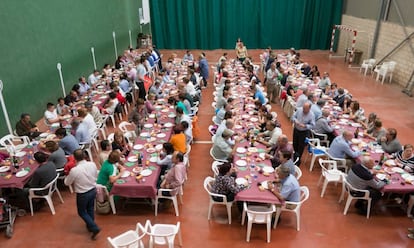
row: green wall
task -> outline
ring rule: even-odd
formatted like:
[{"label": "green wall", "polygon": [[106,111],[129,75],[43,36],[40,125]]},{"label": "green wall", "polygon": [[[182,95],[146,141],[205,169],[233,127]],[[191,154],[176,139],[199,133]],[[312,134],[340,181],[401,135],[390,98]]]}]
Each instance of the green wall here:
[{"label": "green wall", "polygon": [[[26,112],[31,114],[34,121],[42,117],[47,102],[56,102],[57,98],[63,95],[56,64],[61,62],[66,92],[76,83],[79,76],[83,75],[87,77],[93,69],[93,63],[90,49],[94,46],[98,70],[106,63],[114,64],[115,60],[112,32],[116,32],[118,55],[129,46],[129,39],[128,30],[132,31],[132,41],[134,48],[136,44],[136,37],[139,31],[138,10],[142,1],[132,0],[19,0],[1,0],[0,5],[1,12],[0,19],[0,78],[4,84],[3,94],[13,128],[21,113]],[[8,133],[2,110],[0,108],[0,137]]]}]

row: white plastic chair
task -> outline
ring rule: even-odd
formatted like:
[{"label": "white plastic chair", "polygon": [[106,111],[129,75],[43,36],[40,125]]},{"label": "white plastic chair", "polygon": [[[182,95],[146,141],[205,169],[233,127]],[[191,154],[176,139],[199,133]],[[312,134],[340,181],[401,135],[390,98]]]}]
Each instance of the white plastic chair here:
[{"label": "white plastic chair", "polygon": [[[363,190],[357,189],[350,184],[347,180],[345,175],[343,175],[343,182],[345,190],[348,194],[347,197],[347,201],[344,210],[343,214],[346,215],[351,204],[352,200],[356,199],[365,200],[367,201],[367,213],[366,218],[368,219],[370,214],[371,204],[372,198],[371,200],[370,194],[368,190]],[[361,193],[364,195],[360,196],[356,196],[355,197],[356,193]]]},{"label": "white plastic chair", "polygon": [[301,169],[297,166],[295,166],[295,176],[298,181],[302,176],[302,172]]},{"label": "white plastic chair", "polygon": [[340,169],[338,168],[344,169],[345,173],[347,173],[348,169],[347,165],[346,164],[346,159],[342,158],[338,158],[334,157],[333,156],[329,154],[329,150],[327,150],[326,153],[327,157],[328,156],[330,160],[332,160],[336,161],[336,165],[337,167],[335,168]]},{"label": "white plastic chair", "polygon": [[[228,219],[229,224],[231,224],[231,219],[232,221],[231,214],[231,209],[233,202],[229,202],[227,201],[227,197],[224,195],[214,193],[211,191],[211,187],[215,180],[214,178],[210,177],[206,177],[204,181],[204,188],[207,192],[209,195],[210,199],[208,213],[208,220],[210,220],[211,213],[213,205],[225,205],[227,209]],[[222,201],[216,201],[212,198],[214,197],[222,199]]]},{"label": "white plastic chair", "polygon": [[[60,199],[61,203],[65,203],[64,202],[61,195],[59,190],[57,187],[57,180],[59,176],[58,174],[53,180],[44,187],[42,188],[29,188],[29,196],[28,194],[31,213],[32,217],[33,215],[33,204],[32,200],[36,198],[45,199],[47,202],[52,213],[52,215],[55,215],[55,210],[54,205],[52,200],[52,196],[54,192],[58,192],[57,193]],[[36,192],[40,192],[44,191],[46,190],[49,192],[45,195],[37,195]]]},{"label": "white plastic chair", "polygon": [[227,162],[227,160],[223,159],[216,158],[213,153],[212,150],[213,150],[213,146],[210,150],[210,155],[213,159],[213,160],[221,162],[225,163],[223,162]]},{"label": "white plastic chair", "polygon": [[142,240],[146,233],[146,229],[139,223],[137,223],[136,230],[129,230],[113,238],[107,237],[108,242],[111,247],[114,248],[143,248],[145,247],[142,241]]},{"label": "white plastic chair", "polygon": [[360,73],[364,68],[364,76],[366,76],[368,70],[372,72],[373,68],[374,69],[375,62],[376,64],[376,59],[365,59],[367,60],[363,60],[363,61],[360,68]]},{"label": "white plastic chair", "polygon": [[320,145],[320,140],[317,138],[308,138],[304,141],[308,144],[308,153],[312,155],[310,166],[309,170],[312,171],[313,169],[314,164],[316,160],[316,158],[326,156],[326,152],[327,148],[323,146]]},{"label": "white plastic chair", "polygon": [[318,182],[318,187],[322,181],[323,177],[325,179],[324,180],[321,193],[321,197],[323,197],[326,190],[327,186],[330,182],[336,182],[334,183],[342,182],[342,174],[344,173],[338,170],[336,165],[336,161],[319,159],[319,164],[322,170],[322,172],[320,178]]},{"label": "white plastic chair", "polygon": [[180,246],[182,246],[182,240],[180,228],[180,221],[179,223],[178,221],[176,225],[170,224],[158,224],[152,225],[150,221],[151,220],[147,220],[145,225],[146,229],[146,234],[150,236],[149,245],[150,248],[151,248],[155,245],[153,244],[160,245],[168,245],[169,248],[174,248],[174,244],[175,236],[178,235],[179,243]]},{"label": "white plastic chair", "polygon": [[374,70],[374,71],[377,75],[376,77],[376,81],[378,81],[380,76],[382,77],[382,79],[381,83],[383,84],[386,77],[388,76],[389,78],[389,83],[391,83],[393,74],[394,69],[395,70],[396,63],[395,61],[391,61],[389,62],[385,62],[381,65],[378,65]]},{"label": "white plastic chair", "polygon": [[212,170],[214,174],[214,176],[218,176],[219,173],[218,166],[223,164],[223,162],[217,161],[213,161],[212,166]]},{"label": "white plastic chair", "polygon": [[[158,188],[158,192],[156,196],[155,203],[155,216],[157,216],[158,212],[158,207],[159,199],[165,199],[172,200],[175,211],[175,213],[177,217],[179,216],[179,212],[177,199],[177,195],[180,195],[178,196],[182,197],[181,193],[182,189],[181,188],[175,189],[164,189],[160,188],[159,190]],[[162,193],[164,192],[168,192],[172,195],[170,196],[164,196]],[[177,192],[174,194],[172,194],[174,190],[175,191]],[[182,198],[180,201],[182,202]]]},{"label": "white plastic chair", "polygon": [[30,139],[26,136],[16,136],[9,134],[7,135],[6,135],[0,139],[0,146],[6,147],[9,151],[17,152],[21,150],[30,144]]},{"label": "white plastic chair", "polygon": [[268,206],[262,205],[249,205],[249,207],[245,201],[243,204],[242,223],[240,224],[244,225],[245,217],[247,215],[248,226],[247,227],[247,232],[246,241],[249,242],[250,240],[252,225],[253,223],[260,224],[266,224],[267,230],[267,242],[270,243],[271,235],[271,222],[273,213],[277,211],[275,205]]},{"label": "white plastic chair", "polygon": [[[311,130],[312,138],[318,138],[320,141],[320,143],[325,145],[325,147],[329,147],[330,141],[328,139],[328,135],[326,134],[318,133],[313,130]],[[320,138],[323,137],[323,139]]]},{"label": "white plastic chair", "polygon": [[[300,202],[295,202],[285,201],[285,206],[284,204],[278,212],[277,210],[277,212],[274,224],[274,228],[275,228],[278,222],[281,212],[291,212],[295,213],[296,217],[296,227],[297,231],[300,231],[300,210],[302,205],[309,197],[309,191],[308,187],[304,186],[300,186],[301,191],[301,195]],[[286,206],[290,206],[287,209]]]},{"label": "white plastic chair", "polygon": [[114,133],[110,133],[107,137],[107,139],[111,144],[114,140]]},{"label": "white plastic chair", "polygon": [[[113,214],[116,214],[115,202],[114,201],[114,196],[109,194],[108,190],[107,189],[104,185],[98,184],[97,183],[96,187],[98,190],[102,190],[104,193],[107,200],[108,198],[112,211]],[[95,205],[96,207],[96,204]]]}]

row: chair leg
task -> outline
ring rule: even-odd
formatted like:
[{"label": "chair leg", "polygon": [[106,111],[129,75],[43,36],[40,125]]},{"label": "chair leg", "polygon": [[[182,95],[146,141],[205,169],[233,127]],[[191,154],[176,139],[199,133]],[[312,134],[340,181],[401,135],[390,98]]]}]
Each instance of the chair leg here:
[{"label": "chair leg", "polygon": [[313,168],[316,158],[315,154],[312,154],[312,157],[310,167],[310,171],[314,170],[313,169]]},{"label": "chair leg", "polygon": [[321,195],[321,197],[323,197],[326,190],[327,186],[329,182],[329,181],[325,179],[324,183],[323,184]]},{"label": "chair leg", "polygon": [[300,211],[294,213],[296,213],[296,227],[297,231],[300,231]]},{"label": "chair leg", "polygon": [[208,219],[209,221],[211,216],[212,204],[213,206],[212,200],[210,200],[208,212]]},{"label": "chair leg", "polygon": [[32,198],[29,197],[29,203],[31,212],[31,216],[33,216],[33,205]]},{"label": "chair leg", "polygon": [[172,198],[172,199],[175,210],[176,215],[178,218],[179,214],[178,205],[177,201],[177,197],[176,197]]},{"label": "chair leg", "polygon": [[367,200],[368,204],[367,205],[367,214],[366,218],[369,219],[371,207],[371,201],[372,203],[371,199],[371,198]]},{"label": "chair leg", "polygon": [[343,214],[344,215],[346,215],[351,203],[353,198],[350,196],[349,197],[348,195],[347,200]]},{"label": "chair leg", "polygon": [[243,226],[245,221],[246,214],[245,210],[243,210],[242,215],[241,225]]},{"label": "chair leg", "polygon": [[109,200],[112,210],[113,214],[115,215],[116,214],[116,210],[114,200],[114,196],[112,195],[110,195]]},{"label": "chair leg", "polygon": [[62,204],[63,202],[64,204],[64,201],[58,188],[57,187],[56,185],[56,193],[57,193],[59,198]]},{"label": "chair leg", "polygon": [[226,204],[228,205],[226,205],[228,217],[229,223],[230,225],[232,220],[231,209],[231,205]]},{"label": "chair leg", "polygon": [[413,216],[411,214],[414,204],[414,195],[410,195],[407,208],[407,216],[409,217]]},{"label": "chair leg", "polygon": [[252,227],[252,222],[249,218],[248,220],[247,231],[246,241],[249,242],[250,240],[251,231]]},{"label": "chair leg", "polygon": [[155,204],[155,216],[157,216],[158,208],[158,197],[156,197]]},{"label": "chair leg", "polygon": [[281,213],[281,207],[279,207],[276,211],[275,221],[274,222],[273,229],[276,229],[277,224],[279,220]]},{"label": "chair leg", "polygon": [[266,224],[267,232],[267,243],[270,243],[271,237],[271,220],[268,220]]},{"label": "chair leg", "polygon": [[47,197],[45,198],[49,206],[53,216],[54,214],[55,216],[55,211],[52,199],[49,197]]}]

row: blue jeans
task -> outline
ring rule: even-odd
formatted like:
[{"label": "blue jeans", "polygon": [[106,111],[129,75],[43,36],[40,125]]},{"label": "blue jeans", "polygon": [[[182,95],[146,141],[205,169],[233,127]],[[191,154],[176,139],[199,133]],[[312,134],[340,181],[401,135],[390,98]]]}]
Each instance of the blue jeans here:
[{"label": "blue jeans", "polygon": [[98,226],[96,224],[94,220],[94,206],[96,195],[96,188],[94,188],[84,193],[77,193],[77,197],[76,200],[78,215],[83,219],[86,224],[88,230],[92,232],[95,232],[100,230]]}]

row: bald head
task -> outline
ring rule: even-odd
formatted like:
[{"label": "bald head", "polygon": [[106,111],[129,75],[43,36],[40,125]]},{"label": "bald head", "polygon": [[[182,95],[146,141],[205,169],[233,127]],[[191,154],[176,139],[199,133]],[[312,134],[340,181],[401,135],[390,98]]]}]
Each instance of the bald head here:
[{"label": "bald head", "polygon": [[353,133],[349,132],[351,131],[345,130],[343,133],[343,135],[344,139],[348,141],[352,140],[353,136]]},{"label": "bald head", "polygon": [[372,169],[374,167],[374,163],[373,159],[369,156],[363,156],[361,163],[361,164],[370,169]]},{"label": "bald head", "polygon": [[278,139],[278,146],[282,146],[282,147],[287,145],[288,143],[288,137],[284,134],[283,134],[279,136]]},{"label": "bald head", "polygon": [[330,115],[330,111],[328,109],[324,109],[322,110],[322,114],[324,117],[328,117]]},{"label": "bald head", "polygon": [[303,106],[303,113],[305,114],[309,113],[311,107],[311,103],[310,102],[306,102]]}]

